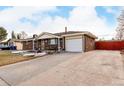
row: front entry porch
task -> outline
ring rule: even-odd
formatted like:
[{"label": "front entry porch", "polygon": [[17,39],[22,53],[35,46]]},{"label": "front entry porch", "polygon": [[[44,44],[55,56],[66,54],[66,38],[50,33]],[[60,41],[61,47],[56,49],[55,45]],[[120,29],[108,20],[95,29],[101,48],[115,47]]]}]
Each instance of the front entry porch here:
[{"label": "front entry porch", "polygon": [[63,44],[63,40],[60,38],[52,38],[48,39],[40,39],[36,41],[35,42],[35,50],[48,51],[60,52],[60,51],[64,50]]},{"label": "front entry porch", "polygon": [[53,34],[45,32],[42,33],[42,34],[37,37],[37,39],[35,39],[34,48],[36,50],[46,51],[50,51],[59,52],[65,49],[64,46],[65,46],[64,43],[64,38],[62,38],[59,36],[57,36]]}]

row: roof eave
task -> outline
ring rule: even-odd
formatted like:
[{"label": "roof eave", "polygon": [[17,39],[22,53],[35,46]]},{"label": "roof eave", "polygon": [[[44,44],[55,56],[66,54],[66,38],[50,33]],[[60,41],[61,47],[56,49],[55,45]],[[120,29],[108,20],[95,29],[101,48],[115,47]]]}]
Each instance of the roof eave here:
[{"label": "roof eave", "polygon": [[67,34],[60,36],[63,37],[69,36],[82,35],[86,35],[91,37],[92,38],[96,39],[98,38],[94,35],[90,35],[85,33],[75,33],[71,34]]}]

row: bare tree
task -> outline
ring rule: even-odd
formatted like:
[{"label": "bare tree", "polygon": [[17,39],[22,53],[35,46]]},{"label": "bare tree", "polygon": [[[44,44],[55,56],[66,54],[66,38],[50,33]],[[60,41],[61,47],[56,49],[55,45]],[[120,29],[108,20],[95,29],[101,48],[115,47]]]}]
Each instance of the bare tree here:
[{"label": "bare tree", "polygon": [[19,34],[21,34],[21,39],[26,39],[28,35],[23,31]]},{"label": "bare tree", "polygon": [[118,27],[116,29],[117,35],[116,33],[116,38],[119,40],[123,40],[124,38],[124,10],[122,10],[120,16],[118,18]]}]

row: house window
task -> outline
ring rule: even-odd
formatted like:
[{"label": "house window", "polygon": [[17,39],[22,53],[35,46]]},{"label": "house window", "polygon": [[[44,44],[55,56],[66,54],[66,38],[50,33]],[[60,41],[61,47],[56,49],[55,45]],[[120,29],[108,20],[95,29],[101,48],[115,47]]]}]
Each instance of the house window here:
[{"label": "house window", "polygon": [[51,45],[55,45],[56,43],[56,39],[51,39],[50,42]]}]

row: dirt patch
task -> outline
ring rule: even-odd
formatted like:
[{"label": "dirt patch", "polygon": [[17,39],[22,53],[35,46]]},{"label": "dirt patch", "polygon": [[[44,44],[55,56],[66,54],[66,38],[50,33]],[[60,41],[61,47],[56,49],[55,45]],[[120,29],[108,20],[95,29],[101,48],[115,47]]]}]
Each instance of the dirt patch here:
[{"label": "dirt patch", "polygon": [[35,58],[33,57],[24,57],[20,55],[14,54],[13,54],[9,51],[0,51],[0,66],[2,66],[15,63],[28,60],[31,59]]}]

